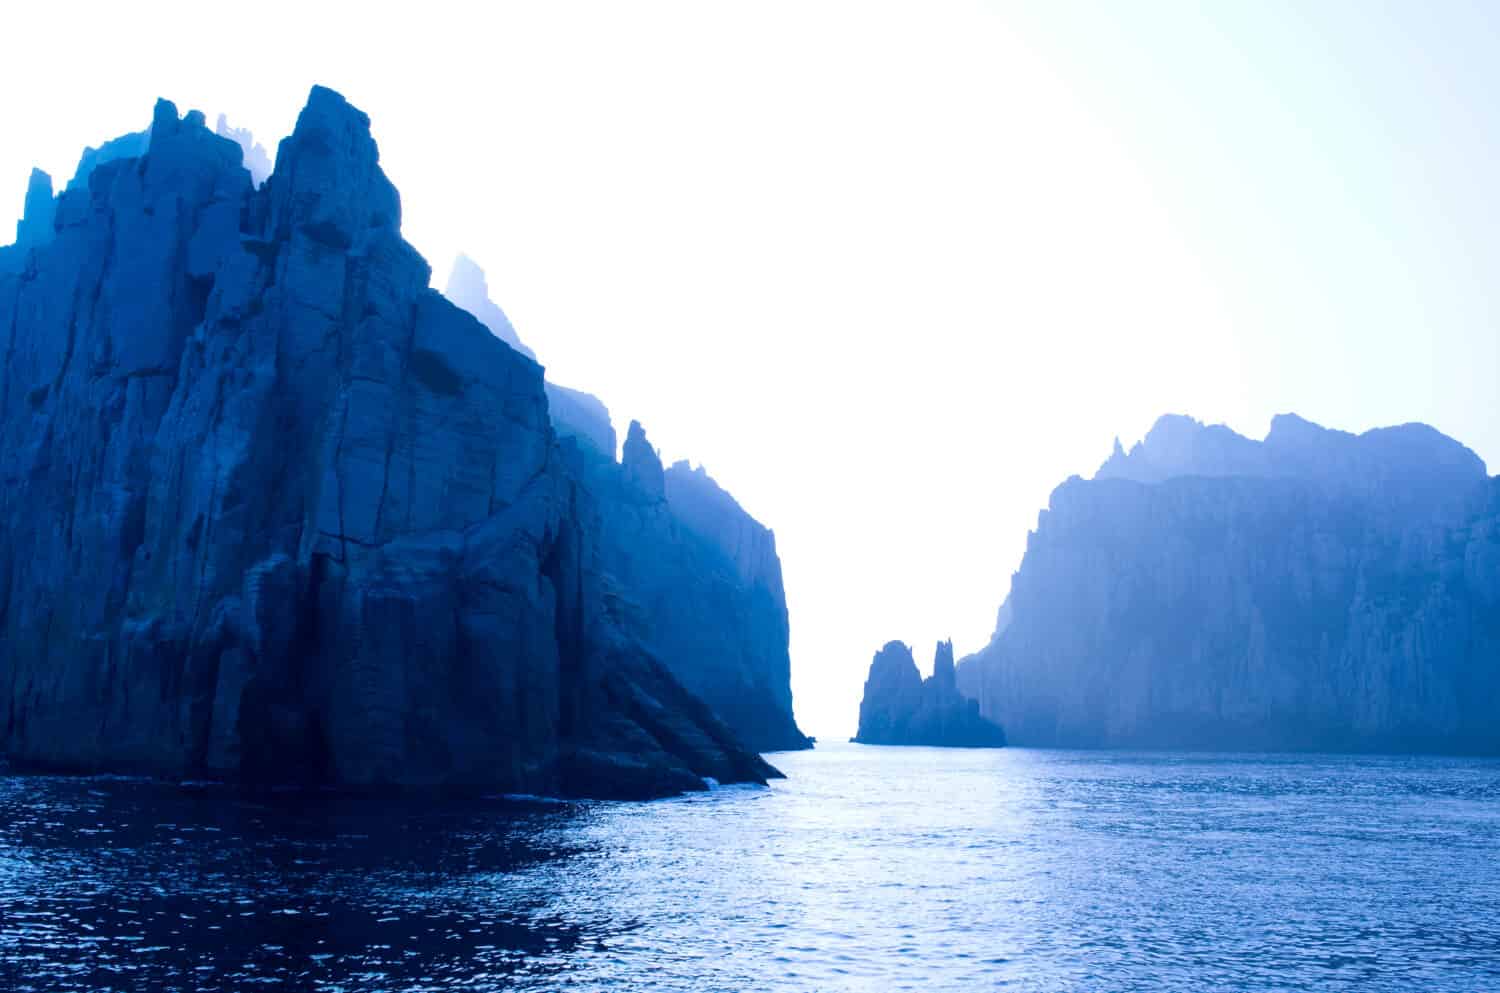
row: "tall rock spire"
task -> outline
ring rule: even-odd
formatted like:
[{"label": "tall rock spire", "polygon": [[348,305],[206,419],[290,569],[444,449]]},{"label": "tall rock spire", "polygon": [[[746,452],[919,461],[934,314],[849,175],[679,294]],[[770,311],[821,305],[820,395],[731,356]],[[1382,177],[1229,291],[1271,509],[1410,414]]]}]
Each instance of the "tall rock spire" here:
[{"label": "tall rock spire", "polygon": [[25,198],[22,218],[17,223],[16,246],[27,247],[50,240],[52,236],[55,207],[51,177],[44,171],[35,168],[30,172]]},{"label": "tall rock spire", "polygon": [[631,420],[622,451],[622,463],[628,480],[636,486],[642,494],[650,500],[657,501],[664,499],[665,490],[664,471],[659,455],[647,439],[644,429],[639,421]]},{"label": "tall rock spire", "polygon": [[379,167],[378,147],[370,132],[370,118],[332,90],[315,85],[292,133],[278,147],[277,168],[266,186],[270,189],[273,230],[280,236],[294,227],[325,247],[362,252],[376,235],[399,231],[401,219],[400,195]]},{"label": "tall rock spire", "polygon": [[932,679],[937,686],[956,690],[955,666],[953,650],[951,639],[937,642]]}]

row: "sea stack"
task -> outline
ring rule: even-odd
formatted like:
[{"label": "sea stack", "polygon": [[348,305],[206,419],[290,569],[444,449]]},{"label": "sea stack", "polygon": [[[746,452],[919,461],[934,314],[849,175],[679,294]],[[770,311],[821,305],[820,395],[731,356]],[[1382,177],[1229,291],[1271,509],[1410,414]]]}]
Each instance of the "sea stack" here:
[{"label": "sea stack", "polygon": [[932,746],[945,747],[999,747],[1007,744],[1003,729],[980,716],[978,702],[964,697],[957,688],[951,640],[937,643],[932,677],[922,680],[909,647],[898,640],[887,643],[873,658],[860,709],[859,730],[853,741],[863,744]]}]

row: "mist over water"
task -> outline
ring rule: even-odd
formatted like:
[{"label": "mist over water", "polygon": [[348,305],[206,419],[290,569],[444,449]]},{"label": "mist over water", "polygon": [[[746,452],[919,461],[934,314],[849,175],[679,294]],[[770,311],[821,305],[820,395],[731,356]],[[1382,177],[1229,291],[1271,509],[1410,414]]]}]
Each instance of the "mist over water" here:
[{"label": "mist over water", "polygon": [[254,793],[118,779],[0,777],[0,986],[9,989],[297,989],[353,991],[442,989],[865,990],[1478,990],[1500,983],[1500,761],[1471,759],[942,750],[834,745],[772,757],[791,777],[769,789],[730,789],[651,804],[565,803],[496,798],[394,805],[327,793]]}]

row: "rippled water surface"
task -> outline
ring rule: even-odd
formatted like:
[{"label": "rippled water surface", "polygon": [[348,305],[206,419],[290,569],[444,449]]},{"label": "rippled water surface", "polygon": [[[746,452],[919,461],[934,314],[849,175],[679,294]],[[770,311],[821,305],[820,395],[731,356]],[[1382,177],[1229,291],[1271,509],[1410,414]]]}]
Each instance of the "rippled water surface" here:
[{"label": "rippled water surface", "polygon": [[652,804],[569,804],[507,800],[383,803],[325,794],[260,794],[124,780],[0,776],[0,990],[261,989],[352,991],[452,989],[843,990],[1500,990],[1500,763],[1480,760],[890,749],[836,744],[774,758],[791,778],[768,789],[733,789]]}]

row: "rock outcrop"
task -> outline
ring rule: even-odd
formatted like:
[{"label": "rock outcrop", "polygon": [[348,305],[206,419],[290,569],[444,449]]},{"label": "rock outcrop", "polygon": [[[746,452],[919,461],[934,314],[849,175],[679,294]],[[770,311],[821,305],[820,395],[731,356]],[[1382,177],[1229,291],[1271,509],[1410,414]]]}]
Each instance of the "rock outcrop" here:
[{"label": "rock outcrop", "polygon": [[952,642],[938,642],[932,677],[922,680],[909,647],[900,641],[889,642],[876,654],[871,665],[860,708],[858,732],[853,741],[863,744],[956,747],[1001,747],[1007,743],[1003,729],[981,716],[979,703],[962,695],[956,683]]},{"label": "rock outcrop", "polygon": [[[781,571],[773,533],[754,519],[702,469],[680,461],[666,470],[639,422],[630,423],[618,463],[615,458],[615,434],[608,410],[596,397],[550,383],[546,386],[552,425],[559,436],[578,442],[580,473],[601,508],[602,552],[607,571],[622,580],[634,630],[687,688],[706,702],[747,744],[759,751],[802,749],[813,744],[795,725],[790,685],[789,624]],[[461,256],[446,292],[504,340],[520,342],[514,328],[490,299],[483,271]]]},{"label": "rock outcrop", "polygon": [[1031,537],[992,644],[959,667],[959,683],[1018,744],[1048,746],[1500,753],[1500,486],[1472,451],[1428,427],[1414,424],[1349,435],[1284,414],[1261,443],[1181,417],[1164,417],[1130,454],[1117,449],[1092,480],[1072,478],[1057,488]]},{"label": "rock outcrop", "polygon": [[29,177],[21,218],[17,223],[14,257],[18,258],[25,248],[51,241],[54,222],[55,206],[51,177],[41,169],[33,169]]},{"label": "rock outcrop", "polygon": [[151,127],[138,132],[128,133],[102,143],[99,147],[87,147],[81,155],[73,177],[67,185],[66,190],[86,188],[90,177],[95,168],[115,160],[127,158],[139,158],[145,154],[149,146]]},{"label": "rock outcrop", "polygon": [[[86,156],[87,174],[57,198],[49,231],[0,252],[0,753],[22,762],[61,768],[347,784],[464,787],[613,796],[650,796],[776,774],[677,679],[650,643],[633,599],[667,594],[612,572],[614,505],[594,487],[588,456],[551,427],[541,369],[428,287],[429,267],[400,236],[400,198],[381,170],[367,117],[332,91],[316,87],[264,185],[255,190],[240,146],[162,100],[139,153]],[[700,586],[681,574],[674,595],[691,599]]]}]

